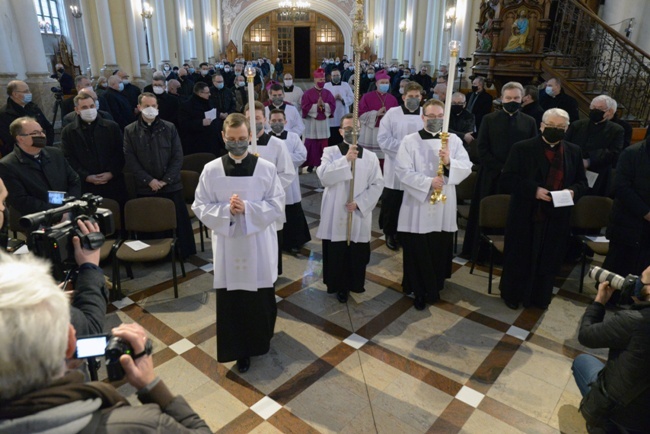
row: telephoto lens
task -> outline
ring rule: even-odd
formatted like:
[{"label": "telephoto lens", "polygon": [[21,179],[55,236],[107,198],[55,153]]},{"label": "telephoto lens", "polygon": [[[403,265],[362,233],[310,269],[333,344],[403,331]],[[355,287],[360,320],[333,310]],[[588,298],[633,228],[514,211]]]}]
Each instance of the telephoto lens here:
[{"label": "telephoto lens", "polygon": [[600,267],[595,266],[590,269],[588,276],[600,283],[607,281],[611,287],[618,290],[622,289],[625,283],[625,278],[615,273],[609,271]]}]

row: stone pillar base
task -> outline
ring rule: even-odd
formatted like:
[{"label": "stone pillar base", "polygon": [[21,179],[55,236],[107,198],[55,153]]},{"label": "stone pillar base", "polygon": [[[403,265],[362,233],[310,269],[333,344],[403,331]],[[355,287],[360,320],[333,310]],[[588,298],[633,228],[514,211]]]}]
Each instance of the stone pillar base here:
[{"label": "stone pillar base", "polygon": [[0,105],[4,105],[8,96],[6,90],[8,83],[16,79],[17,75],[16,73],[0,73]]},{"label": "stone pillar base", "polygon": [[394,58],[393,57],[390,61],[390,64],[395,64],[399,65],[399,63],[400,63],[398,59]]},{"label": "stone pillar base", "polygon": [[100,76],[103,76],[107,78],[111,76],[115,70],[120,69],[119,65],[115,64],[104,64],[100,71]]},{"label": "stone pillar base", "polygon": [[[26,76],[25,83],[27,83],[33,96],[33,101],[37,104],[44,114],[47,119],[51,122],[53,118],[53,111],[55,100],[55,95],[51,90],[52,87],[59,87],[59,84],[57,80],[50,78],[49,73],[36,73],[26,72]],[[55,128],[60,125],[61,117],[61,111],[58,110]]]}]

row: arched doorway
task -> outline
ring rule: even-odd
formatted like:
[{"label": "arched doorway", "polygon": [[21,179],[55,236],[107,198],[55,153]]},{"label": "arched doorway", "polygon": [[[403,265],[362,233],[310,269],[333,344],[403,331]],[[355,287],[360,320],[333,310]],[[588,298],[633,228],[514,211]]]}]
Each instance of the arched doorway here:
[{"label": "arched doorway", "polygon": [[321,14],[313,11],[300,14],[294,20],[277,11],[272,11],[255,19],[246,29],[243,36],[243,51],[245,58],[252,59],[265,56],[274,62],[279,56],[284,64],[284,71],[293,74],[295,78],[310,78],[313,70],[319,66],[323,58],[342,56],[344,52],[344,37],[340,29],[333,21]]}]

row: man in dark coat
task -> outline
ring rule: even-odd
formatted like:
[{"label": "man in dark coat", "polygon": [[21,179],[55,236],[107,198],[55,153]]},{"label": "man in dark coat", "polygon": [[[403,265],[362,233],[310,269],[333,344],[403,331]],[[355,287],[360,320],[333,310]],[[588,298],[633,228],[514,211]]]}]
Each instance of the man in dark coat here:
[{"label": "man in dark coat", "polygon": [[120,127],[123,132],[125,127],[134,121],[135,118],[133,109],[129,103],[128,98],[121,93],[124,86],[121,80],[118,76],[114,75],[108,78],[108,87],[104,97],[106,100],[108,106],[108,110]]},{"label": "man in dark coat", "polygon": [[360,97],[366,93],[372,90],[376,90],[375,71],[375,67],[369,66],[364,73],[361,74],[359,92]]},{"label": "man in dark coat", "polygon": [[12,122],[10,129],[16,143],[13,152],[0,160],[0,176],[3,180],[9,193],[7,202],[22,215],[43,211],[60,206],[49,202],[49,191],[60,191],[65,192],[67,196],[79,197],[81,193],[80,180],[78,175],[67,162],[62,151],[55,147],[45,147],[46,140],[45,134],[40,125],[34,118],[26,117],[21,117]]},{"label": "man in dark coat", "polygon": [[185,259],[196,252],[195,238],[183,194],[180,172],[183,160],[183,151],[176,127],[171,123],[158,118],[157,100],[154,94],[144,93],[139,96],[139,110],[141,114],[138,119],[127,127],[124,133],[124,150],[126,165],[124,169],[133,175],[136,190],[138,197],[162,197],[174,201],[176,212],[178,242],[181,258]]},{"label": "man in dark coat", "polygon": [[485,91],[485,78],[481,76],[474,77],[472,84],[472,91],[466,95],[467,101],[467,110],[475,116],[476,126],[478,132],[480,129],[483,117],[492,112],[492,104],[493,100],[492,96]]},{"label": "man in dark coat", "polygon": [[476,146],[471,146],[471,144],[475,142],[474,134],[475,130],[475,116],[465,109],[466,103],[466,98],[464,94],[460,92],[455,92],[452,96],[451,112],[449,126],[449,131],[457,135],[463,142],[463,144],[473,162],[478,161]]},{"label": "man in dark coat", "polygon": [[612,117],[616,109],[616,102],[610,97],[606,95],[601,95],[594,98],[590,105],[590,118],[577,121],[571,124],[566,136],[566,140],[576,144],[581,148],[585,169],[596,173],[598,177],[592,187],[589,194],[601,196],[609,196],[611,188],[611,171],[615,168],[618,157],[623,148],[624,128],[608,120]]},{"label": "man in dark coat", "polygon": [[566,94],[562,88],[560,80],[557,78],[552,78],[547,81],[545,88],[539,92],[539,103],[545,111],[551,108],[560,108],[564,110],[569,114],[571,124],[579,120],[578,104],[574,98]]},{"label": "man in dark coat", "polygon": [[650,418],[647,414],[647,409],[650,404],[650,377],[646,368],[650,362],[650,266],[641,273],[635,291],[637,299],[631,307],[617,312],[605,319],[606,306],[614,291],[606,282],[600,284],[594,302],[588,305],[581,322],[578,338],[581,345],[590,348],[608,348],[608,355],[606,365],[590,354],[581,354],[573,361],[572,370],[575,381],[583,397],[580,407],[580,411],[585,419],[589,433],[650,433]]},{"label": "man in dark coat", "polygon": [[178,76],[179,76],[178,80],[180,84],[180,88],[178,90],[178,94],[184,99],[188,98],[192,95],[194,86],[195,83],[185,68],[180,68]]},{"label": "man in dark coat", "polygon": [[[114,119],[110,113],[106,111],[100,110],[100,106],[103,108],[108,106],[103,97],[99,98],[95,92],[92,87],[87,87],[80,90],[78,94],[85,94],[90,96],[94,101],[97,112],[98,117],[114,122]],[[74,98],[70,98],[73,104],[73,110],[69,113],[64,116],[61,122],[61,127],[62,129],[74,121],[77,115],[74,109]],[[100,104],[101,101],[105,101],[104,102]]]},{"label": "man in dark coat", "polygon": [[536,120],[537,125],[538,129],[541,125],[542,117],[544,113],[544,109],[539,105],[539,91],[537,87],[533,85],[528,85],[524,87],[524,96],[522,100],[522,112],[532,117]]},{"label": "man in dark coat", "polygon": [[45,133],[47,138],[47,145],[52,146],[54,142],[54,129],[41,110],[36,104],[32,102],[32,95],[28,85],[24,81],[14,80],[7,84],[7,104],[0,109],[0,141],[0,154],[3,156],[8,155],[12,150],[15,142],[10,132],[10,124],[18,118],[27,116],[35,118]]},{"label": "man in dark coat", "polygon": [[133,111],[135,110],[138,104],[138,97],[141,92],[140,88],[130,83],[130,76],[126,72],[122,70],[117,70],[114,75],[120,78],[123,85],[122,93],[127,99]]},{"label": "man in dark coat", "polygon": [[418,73],[413,76],[413,80],[420,84],[423,88],[423,90],[426,96],[431,95],[433,91],[434,83],[432,77],[428,73],[427,66],[423,65],[419,73]]},{"label": "man in dark coat", "polygon": [[567,189],[575,204],[587,190],[587,182],[579,147],[562,139],[569,124],[569,115],[561,109],[553,109],[545,112],[541,128],[542,135],[516,143],[510,152],[500,180],[502,191],[511,195],[505,239],[503,271],[500,284],[501,296],[509,308],[517,309],[521,301],[526,308],[532,304],[545,310],[550,304],[554,282],[564,256],[570,234],[571,206],[558,206],[550,193]]},{"label": "man in dark coat", "polygon": [[231,113],[236,112],[236,100],[233,91],[225,86],[225,78],[219,74],[215,74],[212,78],[213,85],[210,89],[211,97],[212,101],[218,112],[218,118],[221,122],[219,123],[222,125],[227,116]]},{"label": "man in dark coat", "polygon": [[68,95],[72,93],[72,89],[74,88],[74,80],[72,76],[66,72],[62,64],[56,64],[55,68],[56,72],[50,77],[56,79],[59,83],[61,90],[64,95]]},{"label": "man in dark coat", "polygon": [[[74,78],[74,86],[76,90],[77,94],[83,89],[88,87],[92,88],[92,82],[86,77],[82,75],[79,75]],[[74,97],[70,97],[63,100],[61,104],[61,114],[62,118],[63,118],[70,113],[74,112]]]},{"label": "man in dark coat", "polygon": [[88,192],[115,200],[123,204],[126,200],[126,190],[123,173],[124,159],[122,139],[122,134],[117,123],[99,117],[92,97],[85,93],[81,93],[74,98],[76,118],[73,122],[64,128],[61,134],[61,147],[70,165],[81,178],[82,193]]},{"label": "man in dark coat", "polygon": [[607,237],[610,241],[609,251],[602,267],[624,276],[630,274],[639,275],[650,262],[650,137],[643,142],[631,146],[622,152],[619,159],[616,172],[614,189],[615,197],[612,211],[610,215],[610,223],[607,229]]},{"label": "man in dark coat", "polygon": [[275,70],[276,78],[274,78],[278,81],[281,81],[283,76],[284,71],[284,67],[282,62],[280,58],[277,58],[274,66]]},{"label": "man in dark coat", "polygon": [[514,143],[537,136],[537,130],[535,120],[529,116],[521,113],[520,108],[523,95],[523,88],[520,83],[510,82],[503,86],[501,94],[504,109],[488,114],[484,119],[479,131],[477,142],[480,168],[474,194],[471,203],[469,217],[462,250],[462,254],[467,257],[471,256],[475,247],[474,243],[478,243],[478,222],[480,202],[484,197],[499,193],[499,180],[503,166],[507,159],[511,148]]},{"label": "man in dark coat", "polygon": [[[209,152],[219,156],[224,153],[224,147],[223,142],[219,140],[220,135],[219,122],[217,121],[218,115],[214,102],[210,100],[210,89],[205,83],[201,82],[195,85],[194,89],[194,93],[191,98],[180,105],[178,122],[184,154],[187,155],[202,152]],[[213,110],[215,110],[213,118],[207,117],[207,113]]]}]

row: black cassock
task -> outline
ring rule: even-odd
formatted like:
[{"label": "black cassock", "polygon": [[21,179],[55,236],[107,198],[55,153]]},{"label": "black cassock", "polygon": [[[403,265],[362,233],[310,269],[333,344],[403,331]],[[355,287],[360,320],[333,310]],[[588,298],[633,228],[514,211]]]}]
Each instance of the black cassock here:
[{"label": "black cassock", "polygon": [[[538,187],[546,188],[547,175],[551,166],[544,154],[545,141],[540,137],[516,143],[513,147],[503,170],[500,182],[501,190],[511,194],[511,198],[505,235],[504,263],[500,286],[502,299],[513,302],[522,302],[526,306],[532,303],[541,306],[546,306],[550,303],[554,280],[563,259],[570,233],[570,218],[572,207],[554,208],[552,202],[545,202],[535,198]],[[579,146],[563,141],[564,152],[563,167],[563,189],[574,190],[574,204],[587,190],[587,182]]]},{"label": "black cassock", "polygon": [[[260,288],[256,292],[242,290],[228,291],[224,288],[217,288],[217,360],[222,363],[254,356],[266,354],[270,348],[270,341],[273,336],[277,313],[274,287],[269,288]],[[226,176],[253,176],[257,159],[249,155],[239,164],[234,164],[233,160],[227,156],[222,157],[224,169]]]}]

